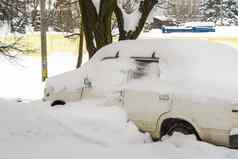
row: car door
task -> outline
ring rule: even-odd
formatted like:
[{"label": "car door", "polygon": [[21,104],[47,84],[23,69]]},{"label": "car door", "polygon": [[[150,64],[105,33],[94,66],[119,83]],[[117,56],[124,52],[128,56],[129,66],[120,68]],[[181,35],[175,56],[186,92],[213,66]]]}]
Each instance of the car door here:
[{"label": "car door", "polygon": [[130,120],[134,121],[139,128],[145,131],[149,131],[151,132],[155,130],[157,125],[157,121],[161,115],[165,113],[170,111],[171,107],[171,95],[167,93],[161,93],[149,91],[135,90],[124,90],[123,106],[128,114]]}]

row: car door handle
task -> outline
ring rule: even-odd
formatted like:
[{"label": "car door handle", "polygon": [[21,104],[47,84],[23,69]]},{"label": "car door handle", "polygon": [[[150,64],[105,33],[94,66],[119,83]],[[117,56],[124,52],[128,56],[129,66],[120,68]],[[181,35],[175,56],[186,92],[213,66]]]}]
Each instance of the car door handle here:
[{"label": "car door handle", "polygon": [[238,113],[238,110],[233,109],[232,112],[234,113]]},{"label": "car door handle", "polygon": [[159,100],[166,101],[168,101],[170,98],[168,94],[162,94],[160,95],[159,96]]}]

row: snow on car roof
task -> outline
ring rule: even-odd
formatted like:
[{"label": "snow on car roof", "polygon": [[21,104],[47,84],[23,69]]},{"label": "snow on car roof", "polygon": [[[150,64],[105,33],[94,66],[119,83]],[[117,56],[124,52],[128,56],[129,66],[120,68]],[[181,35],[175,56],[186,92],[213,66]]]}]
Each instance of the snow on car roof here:
[{"label": "snow on car roof", "polygon": [[226,76],[229,73],[235,73],[238,66],[237,60],[238,58],[238,51],[235,49],[226,45],[212,42],[209,42],[205,40],[179,39],[158,39],[154,40],[138,40],[124,41],[107,46],[99,50],[95,55],[89,62],[96,62],[101,60],[106,57],[115,56],[119,51],[119,57],[135,57],[133,56],[142,57],[151,57],[154,52],[155,56],[160,58],[162,63],[164,62],[167,63],[168,67],[173,68],[179,69],[182,71],[206,72],[212,71],[214,73],[220,73],[216,75],[219,75],[222,71],[222,77]]},{"label": "snow on car roof", "polygon": [[[238,64],[237,60],[238,58],[238,51],[231,47],[223,44],[211,42],[205,40],[185,39],[155,39],[151,40],[136,40],[124,41],[107,46],[98,51],[95,56],[91,60],[91,62],[99,61],[105,57],[110,56],[115,56],[118,51],[120,57],[130,57],[134,56],[151,57],[152,53],[156,51],[156,57],[160,57],[161,79],[175,85],[174,90],[178,91],[177,85],[182,89],[187,89],[190,91],[196,92],[199,94],[205,94],[214,96],[218,96],[226,98],[234,97],[234,95],[238,94],[238,76],[237,72]],[[153,83],[150,77],[144,87],[148,89],[157,89],[156,85],[159,83],[157,78]],[[139,84],[133,88],[139,87],[136,89],[142,88],[141,81]],[[160,91],[162,87],[160,84]]]},{"label": "snow on car roof", "polygon": [[[224,51],[224,49],[234,53],[236,51],[230,47],[226,46],[226,45],[210,42],[206,40],[188,39],[147,39],[145,40],[133,40],[119,41],[121,42],[111,44],[104,47],[97,52],[91,60],[91,61],[100,60],[104,57],[111,56],[115,56],[119,51],[119,56],[121,57],[142,56],[151,56],[153,52],[157,52],[159,54],[167,54],[169,51],[171,55],[172,54],[177,55],[176,57],[183,55],[181,54],[186,54],[188,51],[190,55],[195,54],[193,55],[199,56],[202,54],[196,54],[199,53],[202,49],[204,55],[206,52],[215,51],[218,53],[220,53]],[[184,49],[189,49],[191,50],[186,50],[186,53]],[[223,48],[222,50],[218,48]]]},{"label": "snow on car roof", "polygon": [[[89,62],[78,70],[72,71],[60,76],[54,77],[48,80],[47,86],[53,86],[59,90],[64,88],[71,89],[76,89],[82,87],[84,77],[89,76],[90,80],[100,88],[108,90],[115,87],[110,88],[109,84],[120,87],[120,82],[124,79],[121,72],[124,72],[134,67],[130,57],[151,57],[153,53],[160,59],[159,66],[161,71],[160,74],[160,78],[157,77],[152,79],[149,75],[143,86],[140,81],[138,85],[134,84],[134,88],[141,89],[146,88],[151,90],[160,88],[160,90],[169,88],[175,91],[181,90],[187,93],[194,91],[199,94],[218,96],[226,98],[238,94],[238,76],[237,72],[238,64],[237,60],[238,58],[238,51],[232,47],[217,43],[209,42],[205,40],[177,39],[154,39],[152,40],[133,40],[123,41],[106,46],[98,51]],[[113,57],[118,54],[120,60],[102,60],[106,57]],[[121,79],[117,81],[112,81],[116,79]]]}]

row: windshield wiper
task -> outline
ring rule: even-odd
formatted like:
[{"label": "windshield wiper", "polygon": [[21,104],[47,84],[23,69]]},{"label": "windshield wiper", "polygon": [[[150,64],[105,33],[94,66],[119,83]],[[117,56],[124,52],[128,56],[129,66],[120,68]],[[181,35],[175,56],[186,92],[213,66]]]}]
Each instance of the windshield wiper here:
[{"label": "windshield wiper", "polygon": [[[156,53],[154,51],[151,57],[140,57],[138,56],[128,57],[134,59],[135,61],[147,63],[159,63],[160,58],[158,57],[156,57]],[[115,56],[108,57],[104,57],[102,60],[102,61],[106,60],[115,59],[119,58],[119,51],[118,51]]]}]

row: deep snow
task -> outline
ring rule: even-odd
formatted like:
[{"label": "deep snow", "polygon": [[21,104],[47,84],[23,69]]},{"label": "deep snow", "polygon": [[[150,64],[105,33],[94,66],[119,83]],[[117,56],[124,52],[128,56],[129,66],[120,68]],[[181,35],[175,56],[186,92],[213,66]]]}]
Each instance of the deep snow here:
[{"label": "deep snow", "polygon": [[28,159],[32,158],[37,159],[50,159],[55,158],[59,159],[90,158],[102,158],[106,159],[113,158],[119,159],[123,158],[154,159],[152,158],[171,159],[177,158],[190,159],[192,158],[197,159],[237,159],[238,155],[237,150],[233,150],[221,147],[214,146],[203,142],[196,141],[193,136],[187,137],[180,134],[176,134],[172,137],[165,140],[152,143],[149,136],[139,132],[132,122],[128,122],[126,114],[123,110],[118,107],[106,107],[102,106],[102,100],[89,100],[70,104],[63,107],[58,107],[52,108],[46,103],[39,101],[28,103],[17,103],[13,101],[0,100],[0,130],[0,158],[9,159],[19,158],[20,159]]}]

